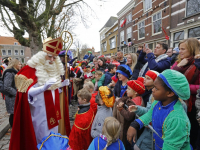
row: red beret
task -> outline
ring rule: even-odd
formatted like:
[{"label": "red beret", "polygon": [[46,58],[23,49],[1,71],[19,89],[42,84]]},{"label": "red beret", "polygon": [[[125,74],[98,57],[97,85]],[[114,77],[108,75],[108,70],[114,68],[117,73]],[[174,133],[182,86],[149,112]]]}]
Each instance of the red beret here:
[{"label": "red beret", "polygon": [[145,92],[145,88],[144,84],[140,81],[136,80],[131,80],[127,82],[127,85],[130,87],[140,95],[141,95]]},{"label": "red beret", "polygon": [[144,83],[144,77],[138,77],[137,80],[143,83]]},{"label": "red beret", "polygon": [[157,71],[149,70],[148,70],[145,75],[146,75],[153,79],[154,82],[155,80],[159,74]]},{"label": "red beret", "polygon": [[115,74],[111,79],[116,83],[118,80],[118,79]]}]

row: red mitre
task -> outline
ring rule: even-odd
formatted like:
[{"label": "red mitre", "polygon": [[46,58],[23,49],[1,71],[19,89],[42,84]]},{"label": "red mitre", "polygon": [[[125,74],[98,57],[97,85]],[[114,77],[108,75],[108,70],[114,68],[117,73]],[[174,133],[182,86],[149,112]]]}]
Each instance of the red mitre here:
[{"label": "red mitre", "polygon": [[58,55],[62,49],[63,45],[62,37],[56,38],[57,39],[53,39],[50,37],[46,39],[45,39],[43,43],[43,51],[44,51],[53,55]]}]

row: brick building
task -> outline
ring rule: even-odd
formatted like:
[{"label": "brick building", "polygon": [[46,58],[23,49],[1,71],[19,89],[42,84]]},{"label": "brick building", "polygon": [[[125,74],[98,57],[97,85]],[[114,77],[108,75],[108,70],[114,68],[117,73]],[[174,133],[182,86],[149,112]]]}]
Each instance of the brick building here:
[{"label": "brick building", "polygon": [[110,28],[109,27],[105,33],[105,37],[102,41],[102,55],[108,56],[111,55],[115,55],[117,52],[117,41],[118,37],[117,39],[118,35],[118,21],[116,21]]},{"label": "brick building", "polygon": [[171,41],[170,46],[173,47],[177,47],[180,40],[186,39],[190,37],[194,37],[200,39],[200,9],[199,4],[200,6],[200,1],[196,0],[173,0],[171,6],[171,19],[170,23],[171,25],[170,29],[171,35]]},{"label": "brick building", "polygon": [[133,28],[132,27],[133,33],[133,39],[134,47],[137,49],[138,46],[142,44],[146,43],[150,46],[148,47],[153,50],[155,47],[157,42],[166,42],[168,45],[168,41],[165,39],[165,35],[170,35],[170,31],[169,33],[170,27],[170,0],[136,0],[134,8],[132,12],[132,16]]},{"label": "brick building", "polygon": [[[15,58],[20,60],[22,64],[23,63],[26,63],[31,57],[31,52],[30,48],[24,46],[20,46],[22,45],[13,37],[0,36],[0,46],[2,47],[0,47],[2,58],[7,57]],[[1,60],[0,62],[1,64]]]},{"label": "brick building", "polygon": [[133,27],[132,29],[133,23],[132,18],[133,14],[133,10],[135,5],[135,0],[131,0],[128,4],[123,7],[117,14],[118,18],[118,50],[123,50],[124,54],[127,53],[131,53],[135,51],[134,49],[133,42],[133,33],[132,35]]}]

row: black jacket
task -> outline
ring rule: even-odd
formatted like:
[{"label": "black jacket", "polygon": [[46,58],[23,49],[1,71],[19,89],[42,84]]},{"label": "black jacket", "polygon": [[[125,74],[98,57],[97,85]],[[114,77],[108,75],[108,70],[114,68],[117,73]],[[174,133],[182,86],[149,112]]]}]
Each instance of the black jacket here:
[{"label": "black jacket", "polygon": [[[119,79],[114,88],[114,93],[115,97],[120,97],[121,88],[122,82],[123,81],[119,81]],[[126,91],[125,94],[122,96],[127,96]]]},{"label": "black jacket", "polygon": [[145,108],[147,104],[147,103],[149,100],[149,98],[152,93],[152,89],[149,90],[145,89],[145,93],[141,95],[143,96],[142,97],[144,102]]}]

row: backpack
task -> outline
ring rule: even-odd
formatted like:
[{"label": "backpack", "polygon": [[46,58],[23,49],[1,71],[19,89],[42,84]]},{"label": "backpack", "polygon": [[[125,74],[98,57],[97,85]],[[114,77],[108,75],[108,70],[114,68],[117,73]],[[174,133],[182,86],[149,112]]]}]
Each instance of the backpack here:
[{"label": "backpack", "polygon": [[[10,93],[4,89],[4,77],[7,72],[14,72],[16,75],[17,71],[13,69],[8,69],[4,71],[2,77],[1,79],[0,77],[0,92],[4,95],[8,95],[9,97]],[[12,87],[13,86],[15,86],[15,83],[13,79]]]}]

